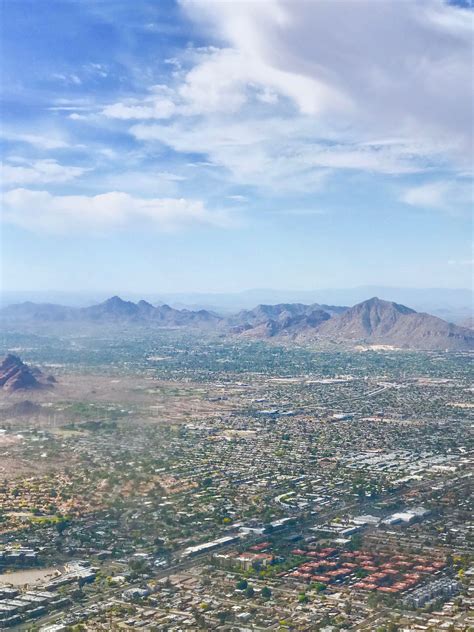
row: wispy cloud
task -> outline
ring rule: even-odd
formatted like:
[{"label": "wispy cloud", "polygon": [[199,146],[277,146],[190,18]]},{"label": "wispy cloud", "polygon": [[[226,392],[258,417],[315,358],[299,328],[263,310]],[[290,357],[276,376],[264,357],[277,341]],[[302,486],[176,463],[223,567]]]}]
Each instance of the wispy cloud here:
[{"label": "wispy cloud", "polygon": [[79,177],[89,170],[86,168],[75,166],[63,165],[52,159],[44,159],[21,165],[2,164],[1,169],[1,178],[4,186],[40,184],[53,183],[64,183]]},{"label": "wispy cloud", "polygon": [[198,151],[206,156],[213,166],[219,166],[227,170],[234,182],[285,191],[317,191],[324,183],[332,170],[357,170],[381,174],[407,174],[421,172],[424,168],[420,161],[390,146],[370,147],[356,143],[323,142],[315,131],[313,122],[307,117],[290,118],[270,117],[263,119],[255,116],[230,121],[225,117],[203,117],[199,119],[182,117],[171,124],[138,124],[131,127],[130,132],[139,140],[149,144],[158,143],[172,148],[175,152],[187,154]]},{"label": "wispy cloud", "polygon": [[48,135],[29,133],[19,133],[6,131],[2,133],[2,137],[10,141],[25,143],[36,147],[40,149],[47,150],[64,149],[70,147],[70,144],[62,137],[54,134]]},{"label": "wispy cloud", "polygon": [[4,196],[4,221],[29,230],[57,233],[65,233],[77,230],[100,231],[122,228],[132,223],[144,222],[164,231],[176,230],[191,225],[206,225],[224,227],[230,225],[229,219],[224,212],[214,212],[207,209],[202,201],[179,198],[157,198],[149,199],[134,197],[125,193],[115,191],[93,196],[77,195],[55,196],[46,191],[36,191],[20,188],[7,192]]},{"label": "wispy cloud", "polygon": [[109,118],[113,118],[125,120],[142,119],[165,119],[169,118],[175,113],[176,109],[174,102],[169,99],[162,99],[154,98],[142,102],[136,99],[132,99],[125,102],[121,102],[106,106],[103,110],[103,115]]},{"label": "wispy cloud", "polygon": [[78,75],[73,73],[69,74],[63,73],[53,73],[52,76],[53,79],[62,82],[66,84],[77,85],[81,85],[82,82]]}]

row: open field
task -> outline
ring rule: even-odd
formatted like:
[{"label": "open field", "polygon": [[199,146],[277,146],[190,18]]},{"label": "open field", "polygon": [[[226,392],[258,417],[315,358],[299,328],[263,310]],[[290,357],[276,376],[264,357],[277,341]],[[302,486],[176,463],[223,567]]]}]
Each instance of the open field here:
[{"label": "open field", "polygon": [[32,421],[40,427],[54,427],[77,421],[97,421],[109,419],[132,419],[138,417],[143,420],[178,423],[183,422],[197,415],[213,415],[224,414],[232,410],[232,403],[219,400],[220,391],[209,385],[188,382],[180,383],[133,375],[125,375],[121,377],[92,373],[86,375],[63,373],[57,383],[49,389],[35,391],[7,393],[0,390],[0,424],[24,425],[27,419],[29,425]]}]

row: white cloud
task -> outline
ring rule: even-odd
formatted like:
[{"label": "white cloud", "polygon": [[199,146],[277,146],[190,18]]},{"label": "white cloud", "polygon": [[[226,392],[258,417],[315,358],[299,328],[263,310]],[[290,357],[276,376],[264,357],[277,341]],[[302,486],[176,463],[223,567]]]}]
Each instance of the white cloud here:
[{"label": "white cloud", "polygon": [[223,212],[212,212],[206,209],[202,201],[177,198],[162,198],[146,199],[115,191],[93,196],[77,195],[55,196],[46,191],[36,191],[21,188],[8,191],[3,197],[4,211],[3,215],[4,221],[30,230],[57,233],[65,233],[78,230],[99,231],[122,228],[132,222],[143,221],[163,230],[175,230],[192,224],[211,225],[223,227],[229,225],[228,217]]},{"label": "white cloud", "polygon": [[422,170],[419,160],[414,160],[411,154],[389,144],[380,146],[352,143],[322,142],[311,117],[284,118],[278,117],[237,119],[230,122],[226,116],[215,116],[198,120],[182,118],[170,124],[136,124],[130,130],[138,140],[163,143],[177,152],[187,153],[200,152],[208,158],[213,166],[220,166],[226,169],[236,183],[280,190],[313,191],[319,189],[331,171],[337,169],[362,170],[385,174],[398,174],[413,173]]},{"label": "white cloud", "polygon": [[3,137],[10,141],[19,142],[23,142],[45,150],[50,150],[67,148],[70,146],[64,139],[53,134],[43,135],[27,133],[14,133],[4,132]]},{"label": "white cloud", "polygon": [[88,115],[80,114],[76,112],[72,112],[72,113],[68,115],[68,117],[70,120],[74,120],[78,121],[83,120],[87,120],[91,117]]},{"label": "white cloud", "polygon": [[295,101],[302,113],[315,114],[319,112],[324,104],[330,102],[334,105],[346,105],[344,97],[328,87],[315,80],[271,68],[240,51],[229,48],[218,49],[213,46],[187,53],[193,65],[191,70],[173,73],[177,80],[175,87],[154,86],[147,95],[140,100],[133,98],[106,106],[102,112],[107,118],[130,119],[160,119],[178,115],[190,116],[217,113],[236,113],[245,105],[254,101],[275,106],[279,100],[278,94]]},{"label": "white cloud", "polygon": [[94,75],[99,77],[104,78],[108,77],[109,73],[109,69],[105,65],[96,63],[90,63],[83,66],[83,70],[86,74],[94,76]]},{"label": "white cloud", "polygon": [[329,102],[341,106],[345,99],[331,88],[323,85],[316,79],[270,67],[261,60],[253,57],[244,51],[233,49],[211,49],[202,52],[196,56],[196,65],[185,76],[177,91],[182,104],[182,113],[193,114],[202,114],[214,112],[237,112],[253,98],[268,104],[277,104],[279,94],[296,102],[301,112],[307,114],[316,114]]},{"label": "white cloud", "polygon": [[147,96],[141,100],[134,98],[108,105],[102,110],[102,114],[108,118],[113,118],[125,120],[142,119],[165,119],[169,118],[175,114],[177,110],[174,98],[174,91],[166,86],[162,85],[156,85],[151,87]]},{"label": "white cloud", "polygon": [[315,80],[269,68],[240,51],[228,48],[221,49],[210,47],[189,53],[193,66],[189,71],[173,73],[178,80],[174,88],[163,86],[153,86],[148,94],[141,99],[129,99],[108,105],[102,110],[102,114],[108,118],[127,119],[165,119],[177,114],[187,116],[203,114],[237,112],[246,104],[254,100],[274,105],[278,102],[278,94],[296,100],[302,112],[314,114],[319,111],[321,104],[330,99],[334,103],[343,98],[329,88],[321,85]]},{"label": "white cloud", "polygon": [[48,159],[34,161],[26,166],[13,166],[10,164],[3,164],[1,167],[1,180],[3,184],[8,186],[15,185],[25,185],[51,183],[63,183],[79,177],[89,170],[88,169],[74,166],[67,166],[59,164],[56,160]]},{"label": "white cloud", "polygon": [[411,187],[402,192],[400,197],[401,201],[411,206],[444,210],[449,210],[464,205],[474,203],[472,183],[461,181],[452,181],[442,180],[440,181],[435,181],[414,187]]},{"label": "white cloud", "polygon": [[417,139],[423,144],[442,141],[458,160],[469,161],[472,138],[472,12],[437,0],[415,0],[408,2],[376,2],[369,0],[350,0],[307,2],[284,0],[233,3],[210,0],[182,0],[182,4],[192,18],[209,28],[213,34],[232,47],[232,53],[218,52],[189,72],[181,91],[198,106],[205,102],[205,84],[211,81],[210,104],[225,103],[225,95],[230,96],[231,109],[244,100],[244,86],[254,83],[290,98],[301,113],[326,116],[326,124],[340,130],[349,129],[361,137],[368,133],[393,134],[393,129],[404,138]]},{"label": "white cloud", "polygon": [[163,144],[182,154],[202,154],[205,163],[226,169],[234,182],[281,190],[316,191],[331,172],[343,169],[393,175],[416,173],[446,166],[462,172],[470,168],[471,100],[470,66],[472,57],[469,37],[470,13],[437,0],[416,0],[399,3],[345,0],[292,3],[288,0],[231,3],[208,0],[182,0],[183,9],[222,42],[222,48],[185,49],[167,86],[152,86],[143,99],[126,100],[105,107],[103,115],[138,122],[129,129],[138,141]]},{"label": "white cloud", "polygon": [[183,176],[168,172],[160,172],[152,168],[150,169],[142,166],[137,169],[129,168],[123,171],[115,169],[109,171],[105,173],[101,172],[91,174],[88,180],[89,185],[93,187],[93,190],[106,191],[122,191],[134,196],[146,198],[173,198],[181,196],[180,189],[182,182],[187,179]]},{"label": "white cloud", "polygon": [[175,111],[175,105],[170,99],[155,99],[145,105],[141,105],[135,100],[124,103],[116,103],[105,107],[103,113],[106,117],[126,120],[131,119],[166,119],[173,115]]},{"label": "white cloud", "polygon": [[407,204],[414,206],[429,207],[439,208],[440,207],[444,207],[446,195],[449,189],[449,183],[445,182],[436,182],[410,188],[403,192],[400,199]]},{"label": "white cloud", "polygon": [[68,84],[77,85],[81,85],[82,81],[78,75],[73,73],[53,73],[52,78],[63,83]]}]

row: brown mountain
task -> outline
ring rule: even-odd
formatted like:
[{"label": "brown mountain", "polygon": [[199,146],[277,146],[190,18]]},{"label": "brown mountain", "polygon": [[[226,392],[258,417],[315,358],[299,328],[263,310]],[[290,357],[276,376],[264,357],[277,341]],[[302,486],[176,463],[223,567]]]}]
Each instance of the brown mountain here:
[{"label": "brown mountain", "polygon": [[[253,338],[269,338],[277,336],[283,337],[293,337],[308,332],[314,331],[324,322],[330,319],[331,315],[327,312],[321,309],[313,309],[307,313],[297,314],[295,315],[286,310],[281,312],[278,316],[261,321],[252,326],[250,324],[241,328],[242,333],[242,337]],[[239,328],[234,328],[234,331],[239,331]]]},{"label": "brown mountain", "polygon": [[315,328],[322,322],[334,315],[344,312],[347,308],[341,307],[315,304],[309,305],[298,303],[281,303],[283,304],[269,305],[261,304],[251,310],[243,310],[226,319],[225,325],[230,328],[232,333],[242,333],[244,337],[259,338],[266,338],[278,335],[289,335],[308,328]]},{"label": "brown mountain", "polygon": [[3,360],[0,366],[0,388],[11,392],[19,390],[40,389],[52,384],[56,380],[51,376],[45,378],[40,370],[35,367],[30,367],[24,363],[19,357],[9,353]]},{"label": "brown mountain", "polygon": [[348,309],[347,307],[334,306],[314,304],[290,303],[271,304],[261,304],[250,310],[243,310],[228,319],[231,323],[240,324],[247,323],[251,325],[260,324],[270,319],[275,320],[282,316],[293,316],[308,315],[317,310],[322,310],[331,315],[341,313]]},{"label": "brown mountain", "polygon": [[400,348],[426,350],[474,350],[474,332],[466,328],[460,327],[428,314],[416,312],[408,307],[374,297],[356,305],[342,314],[336,316],[321,324],[316,333],[316,338],[340,342],[346,342],[391,345]]}]

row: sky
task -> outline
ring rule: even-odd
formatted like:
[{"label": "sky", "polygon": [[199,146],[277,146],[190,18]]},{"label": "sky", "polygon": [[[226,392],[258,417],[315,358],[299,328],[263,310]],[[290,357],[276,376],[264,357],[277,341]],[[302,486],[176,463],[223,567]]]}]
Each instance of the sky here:
[{"label": "sky", "polygon": [[138,292],[230,292],[259,287],[296,290],[367,285],[463,288],[472,286],[473,137],[473,7],[471,2],[432,0],[261,0],[231,2],[198,0],[2,0],[2,123],[0,132],[2,153],[1,282],[3,291],[38,290]]}]

